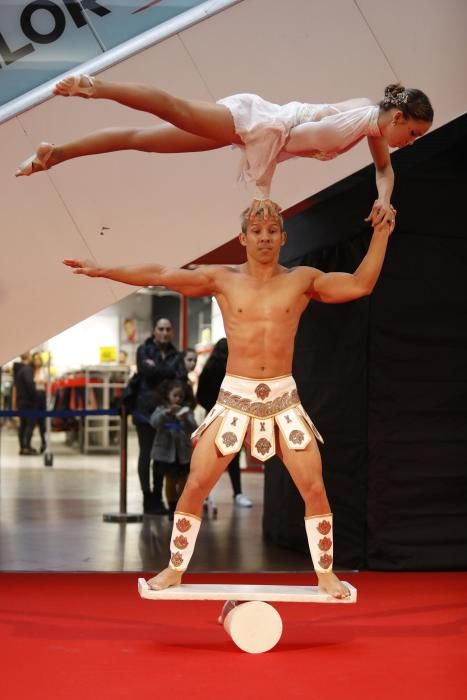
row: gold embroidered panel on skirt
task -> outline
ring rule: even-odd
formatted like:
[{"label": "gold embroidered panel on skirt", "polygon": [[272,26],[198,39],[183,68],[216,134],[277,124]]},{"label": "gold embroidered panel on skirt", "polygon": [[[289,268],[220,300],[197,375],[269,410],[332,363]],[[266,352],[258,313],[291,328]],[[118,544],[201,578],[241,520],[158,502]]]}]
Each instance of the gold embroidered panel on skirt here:
[{"label": "gold embroidered panel on skirt", "polygon": [[191,435],[191,440],[195,440],[201,436],[202,434],[217,417],[225,413],[226,409],[222,406],[216,403],[214,407],[210,410],[201,424],[196,429]]},{"label": "gold embroidered panel on skirt", "polygon": [[271,392],[271,388],[266,384],[265,383],[261,383],[256,386],[255,391],[256,396],[263,401],[268,397]]},{"label": "gold embroidered panel on skirt", "polygon": [[274,455],[276,450],[275,445],[275,424],[273,418],[267,418],[263,419],[259,418],[253,418],[251,422],[251,452],[252,456],[261,461],[265,461]]},{"label": "gold embroidered panel on skirt", "polygon": [[316,439],[324,445],[324,440],[320,433],[314,424],[310,417],[305,410],[302,404],[299,404],[296,409],[310,427]]},{"label": "gold embroidered panel on skirt", "polygon": [[291,408],[275,416],[276,422],[289,449],[296,450],[303,450],[307,447],[311,440],[310,429],[306,424],[303,419],[295,408]]},{"label": "gold embroidered panel on skirt", "polygon": [[223,417],[222,422],[216,436],[215,443],[220,452],[224,455],[233,454],[239,451],[242,445],[250,420],[249,416],[234,410],[228,410]]},{"label": "gold embroidered panel on skirt", "polygon": [[[221,388],[218,397],[217,402],[229,408],[260,418],[266,418],[271,417],[280,412],[299,403],[298,393],[296,389],[285,393],[271,401],[264,402],[254,401],[225,390]],[[260,384],[257,388],[260,392],[262,396],[266,396],[263,386],[269,389],[269,387]]]}]

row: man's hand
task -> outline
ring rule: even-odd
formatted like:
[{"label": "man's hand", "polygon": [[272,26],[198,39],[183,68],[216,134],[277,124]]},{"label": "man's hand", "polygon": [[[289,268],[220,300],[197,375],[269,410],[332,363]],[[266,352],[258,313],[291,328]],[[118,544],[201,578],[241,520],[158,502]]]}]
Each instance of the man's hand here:
[{"label": "man's hand", "polygon": [[265,220],[277,218],[281,211],[281,208],[276,203],[269,199],[262,200],[254,199],[248,211],[248,220],[251,221],[257,217],[261,217]]},{"label": "man's hand", "polygon": [[388,216],[378,223],[373,223],[373,230],[374,234],[383,233],[388,236],[391,235],[395,227],[396,210],[390,205],[390,212]]},{"label": "man's hand", "polygon": [[310,296],[325,303],[341,303],[354,300],[371,294],[379,277],[387,248],[389,237],[395,228],[395,211],[393,208],[390,220],[386,219],[373,226],[373,233],[367,253],[356,270],[353,274],[337,272],[322,273],[315,270],[309,291]]},{"label": "man's hand", "polygon": [[85,275],[91,277],[99,277],[99,271],[97,267],[94,262],[88,260],[82,261],[71,259],[63,259],[63,264],[69,267],[73,268],[73,273],[78,274]]},{"label": "man's hand", "polygon": [[366,217],[365,221],[370,222],[374,226],[384,222],[388,223],[395,218],[396,211],[391,204],[380,199],[376,199],[374,203],[370,214]]}]

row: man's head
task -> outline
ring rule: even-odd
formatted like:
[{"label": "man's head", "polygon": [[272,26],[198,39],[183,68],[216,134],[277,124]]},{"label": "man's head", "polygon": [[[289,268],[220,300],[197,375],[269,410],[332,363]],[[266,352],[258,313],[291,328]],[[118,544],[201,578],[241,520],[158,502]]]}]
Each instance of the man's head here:
[{"label": "man's head", "polygon": [[[267,203],[264,207],[259,202],[255,207],[251,206],[243,211],[241,215],[241,231],[246,234],[248,224],[261,218],[263,219],[267,218],[276,219],[282,231],[284,225],[283,218],[281,214],[281,207],[276,203],[266,199]],[[254,209],[254,214],[251,213]]]},{"label": "man's head", "polygon": [[166,346],[172,341],[173,337],[173,330],[171,322],[167,319],[161,318],[156,321],[156,323],[154,327],[153,336],[156,343],[160,346]]},{"label": "man's head", "polygon": [[283,228],[283,219],[280,213],[280,207],[274,203],[270,203],[273,205],[268,207],[266,211],[261,207],[256,209],[252,217],[250,208],[241,213],[241,225],[242,231],[239,236],[240,244],[246,248],[247,257],[264,264],[270,263],[278,260],[281,247],[285,244],[286,238],[286,234]]}]

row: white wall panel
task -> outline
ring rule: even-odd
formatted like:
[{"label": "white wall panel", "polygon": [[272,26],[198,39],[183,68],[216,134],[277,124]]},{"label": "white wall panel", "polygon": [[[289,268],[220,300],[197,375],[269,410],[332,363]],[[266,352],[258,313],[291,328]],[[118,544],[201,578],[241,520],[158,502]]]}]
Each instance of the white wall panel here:
[{"label": "white wall panel", "polygon": [[[280,103],[296,100],[307,102],[331,102],[357,96],[365,96],[377,100],[381,99],[384,85],[395,80],[395,76],[356,5],[348,0],[331,0],[325,3],[296,0],[287,4],[287,13],[281,0],[251,0],[235,6],[211,19],[209,23],[201,23],[184,32],[181,38],[204,78],[209,90],[215,99],[237,92],[256,92],[270,101]],[[367,164],[370,158],[366,144],[362,144],[339,159],[325,163],[311,159],[294,159],[278,166],[271,195],[285,208],[324,188]],[[224,44],[226,35],[230,37],[229,45]]]},{"label": "white wall panel", "polygon": [[[106,101],[54,98],[0,126],[2,219],[2,244],[0,294],[0,322],[3,330],[0,346],[0,364],[126,295],[132,288],[102,280],[88,280],[70,274],[59,262],[64,257],[92,257],[104,265],[156,261],[179,266],[215,248],[237,233],[239,211],[248,204],[249,192],[234,185],[239,153],[228,149],[202,154],[170,155],[119,153],[72,161],[32,178],[13,178],[15,168],[43,139],[59,143],[104,126],[158,124],[155,118]],[[277,103],[297,99],[310,102],[329,101],[364,95],[378,101],[385,85],[398,77],[410,85],[422,87],[433,98],[438,126],[465,111],[467,103],[465,76],[466,52],[464,37],[467,4],[461,0],[384,0],[330,0],[326,3],[315,0],[247,0],[107,70],[105,76],[121,80],[151,82],[182,96],[210,100],[241,91],[253,91]],[[365,143],[337,159],[326,163],[301,158],[280,165],[274,183],[273,196],[285,208],[340,179],[370,162]],[[101,236],[102,225],[109,228]]]},{"label": "white wall panel", "polygon": [[285,3],[281,0],[249,0],[232,7],[220,14],[183,32],[181,38],[204,78],[208,87],[215,98],[238,92],[256,92],[270,101],[281,103],[296,100],[307,102],[331,102],[357,96],[368,96],[378,100],[383,84],[394,76],[355,3],[348,0],[329,0],[325,2],[295,0]]},{"label": "white wall panel", "polygon": [[83,289],[82,285],[70,284],[69,276],[60,262],[67,249],[73,249],[76,254],[85,258],[90,256],[90,252],[57,193],[46,178],[37,178],[35,182],[24,180],[21,188],[13,176],[18,157],[18,147],[24,153],[30,147],[18,121],[14,120],[3,125],[0,130],[2,161],[0,180],[2,228],[1,233],[0,277],[0,306],[1,332],[0,351],[3,360],[23,351],[71,324],[69,319],[79,319],[91,314],[98,308],[104,307],[116,300],[107,281],[101,279],[94,289]]},{"label": "white wall panel", "polygon": [[371,0],[355,0],[400,81],[407,86],[420,88],[429,95],[435,110],[435,128],[465,113],[467,106],[467,2],[463,0],[392,0],[388,2],[375,2]]},{"label": "white wall panel", "polygon": [[[87,243],[99,261],[111,263],[147,260],[148,253],[157,254],[159,261],[181,264],[218,244],[218,234],[211,238],[202,233],[216,215],[216,205],[199,207],[211,200],[224,199],[226,190],[233,191],[234,169],[228,149],[207,154],[165,155],[123,152],[69,161],[50,171],[45,177],[50,177]],[[56,98],[22,115],[20,120],[32,144],[37,144],[42,139],[62,142],[97,129],[112,126],[159,125],[158,118],[110,102],[68,98]],[[105,72],[109,79],[153,81],[156,73],[160,88],[176,90],[179,94],[202,99],[210,99],[201,79],[178,38],[173,38]],[[237,200],[231,204],[235,213],[241,203],[241,193],[237,193]],[[43,174],[28,178],[27,184],[31,187]],[[18,190],[23,189],[26,178],[21,178],[15,183]],[[101,236],[100,232],[103,225],[111,229]],[[224,202],[217,213],[223,213]],[[44,137],[44,123],[47,127]]]}]

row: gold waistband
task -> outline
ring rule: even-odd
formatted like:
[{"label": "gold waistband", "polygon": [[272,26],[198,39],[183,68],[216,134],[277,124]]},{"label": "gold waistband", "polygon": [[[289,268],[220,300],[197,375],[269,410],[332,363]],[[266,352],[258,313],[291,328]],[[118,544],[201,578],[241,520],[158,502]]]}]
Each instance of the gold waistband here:
[{"label": "gold waistband", "polygon": [[258,418],[266,418],[271,417],[300,403],[297,390],[295,389],[290,392],[286,392],[272,401],[264,402],[254,401],[225,390],[221,388],[218,396],[217,403],[221,405]]},{"label": "gold waistband", "polygon": [[247,377],[226,372],[225,376],[239,379],[246,380],[253,382],[264,382],[277,380],[282,379],[293,376],[290,372],[289,374],[266,378],[260,377],[262,378]]}]

